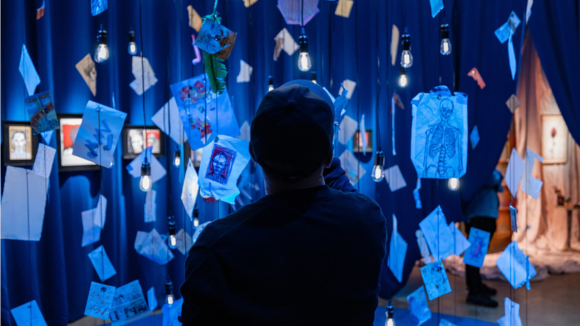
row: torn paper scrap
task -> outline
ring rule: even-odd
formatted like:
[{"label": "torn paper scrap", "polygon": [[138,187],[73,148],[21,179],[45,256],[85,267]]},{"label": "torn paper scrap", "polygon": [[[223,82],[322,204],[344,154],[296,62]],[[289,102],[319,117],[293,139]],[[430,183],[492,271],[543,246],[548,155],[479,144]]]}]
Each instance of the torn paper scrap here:
[{"label": "torn paper scrap", "polygon": [[391,62],[391,63],[393,67],[396,63],[397,54],[399,41],[399,30],[397,26],[396,25],[392,25],[392,31],[390,48]]},{"label": "torn paper scrap", "polygon": [[453,246],[453,238],[447,224],[445,216],[440,206],[439,206],[434,210],[423,220],[419,224],[419,225],[429,247],[431,253],[432,253],[434,261],[441,260],[442,255],[443,256],[451,250]]},{"label": "torn paper scrap", "polygon": [[287,54],[291,56],[299,49],[299,45],[295,41],[291,34],[290,34],[286,28],[284,28],[276,35],[275,40],[277,43],[274,55],[274,60],[275,62],[278,58],[281,50],[284,50]]},{"label": "torn paper scrap", "polygon": [[135,79],[134,81],[130,83],[130,87],[135,91],[137,95],[141,96],[144,92],[143,87],[143,81],[145,84],[145,91],[148,91],[147,90],[158,82],[158,79],[153,75],[149,74],[145,74],[145,75]]},{"label": "torn paper scrap", "polygon": [[174,258],[174,256],[164,240],[160,236],[156,229],[153,229],[150,233],[139,231],[138,230],[134,245],[135,250],[140,254],[149,259],[161,265],[165,264]]},{"label": "torn paper scrap", "polygon": [[506,100],[506,105],[513,114],[515,110],[520,107],[520,103],[517,97],[516,97],[513,93],[507,101]]},{"label": "torn paper scrap", "polygon": [[386,181],[388,184],[391,191],[392,192],[396,191],[403,188],[407,186],[407,185],[398,165],[394,165],[384,171]]},{"label": "torn paper scrap", "polygon": [[56,151],[57,150],[53,148],[40,143],[38,149],[37,153],[33,167],[33,171],[38,175],[42,177],[47,178],[50,176]]},{"label": "torn paper scrap", "polygon": [[507,246],[499,257],[496,262],[498,268],[514,289],[516,289],[527,283],[532,278],[536,275],[536,271],[532,264],[529,262],[529,258],[522,252],[518,245],[517,241],[513,241]]},{"label": "torn paper scrap", "polygon": [[83,116],[82,122],[77,134],[73,147],[73,154],[77,156],[107,168],[110,168],[114,159],[114,153],[127,114],[117,110],[92,101],[88,101]]},{"label": "torn paper scrap", "polygon": [[249,82],[250,80],[253,69],[253,67],[252,67],[244,61],[240,59],[240,72],[238,76],[237,77],[237,82],[240,83]]},{"label": "torn paper scrap", "polygon": [[151,182],[155,183],[166,175],[166,170],[161,164],[155,156],[151,155],[151,151],[152,147],[148,147],[138,155],[132,162],[128,164],[126,168],[129,173],[135,178],[141,178],[141,168],[147,155],[147,161],[151,167]]},{"label": "torn paper scrap", "polygon": [[298,25],[305,26],[320,10],[317,8],[319,0],[278,0],[278,4],[277,6],[285,20],[287,24],[292,25]]},{"label": "torn paper scrap", "polygon": [[144,206],[144,221],[145,223],[154,222],[156,221],[156,191],[152,189],[150,189],[146,194],[146,198]]},{"label": "torn paper scrap", "polygon": [[495,32],[495,34],[498,39],[502,44],[506,42],[509,38],[515,34],[515,30],[516,30],[520,23],[520,21],[518,17],[515,12],[512,11],[508,19],[508,21],[498,28]]},{"label": "torn paper scrap", "polygon": [[108,9],[108,0],[91,0],[91,12],[92,16],[95,16],[103,12]]},{"label": "torn paper scrap", "polygon": [[515,197],[524,171],[524,161],[519,155],[516,149],[513,148],[511,153],[510,158],[507,169],[505,175],[505,181],[508,188],[511,194]]},{"label": "torn paper scrap", "polygon": [[402,282],[404,263],[408,246],[407,243],[398,232],[398,224],[396,216],[393,213],[393,229],[390,241],[389,250],[388,265],[396,279],[401,283]]},{"label": "torn paper scrap", "polygon": [[358,124],[356,120],[353,119],[347,115],[345,115],[339,126],[338,136],[338,140],[341,144],[346,145],[350,140],[355,133],[358,128]]},{"label": "torn paper scrap", "polygon": [[110,320],[114,322],[121,321],[128,321],[137,316],[148,312],[148,308],[143,295],[142,289],[138,280],[134,281],[116,289],[110,314]]},{"label": "torn paper scrap", "polygon": [[5,239],[31,241],[39,241],[41,237],[45,212],[47,185],[48,179],[38,175],[31,170],[7,166],[4,181],[4,191],[1,203],[2,210],[1,219],[1,238]]},{"label": "torn paper scrap", "polygon": [[449,256],[454,255],[459,257],[470,245],[470,243],[464,235],[456,226],[454,222],[451,222],[448,226],[453,238],[453,243],[451,251],[441,259],[445,259]]},{"label": "torn paper scrap", "polygon": [[186,233],[184,229],[182,229],[176,234],[177,242],[177,248],[183,255],[187,255],[187,254],[193,245],[193,241],[191,236],[187,233]]},{"label": "torn paper scrap", "polygon": [[181,199],[184,206],[186,212],[191,219],[193,219],[192,215],[197,198],[198,193],[199,189],[198,180],[198,176],[191,160],[189,159],[185,176],[182,190]]},{"label": "torn paper scrap", "polygon": [[522,191],[528,194],[535,199],[538,199],[543,182],[537,179],[532,176],[536,158],[539,162],[543,162],[543,158],[537,154],[529,148],[527,148],[526,153],[526,157],[524,171],[525,169],[525,175],[522,181]]},{"label": "torn paper scrap", "polygon": [[26,45],[23,45],[22,48],[20,61],[19,68],[20,74],[21,74],[27,89],[28,95],[33,95],[38,85],[41,81],[39,76],[31,59],[28,51]]},{"label": "torn paper scrap", "polygon": [[518,232],[517,221],[517,209],[510,204],[510,212],[511,228],[513,232]]},{"label": "torn paper scrap", "polygon": [[347,79],[342,82],[343,89],[342,87],[339,92],[339,96],[342,95],[344,87],[344,90],[348,91],[346,95],[347,99],[351,99],[353,95],[353,93],[356,87],[356,82],[355,82],[351,80]]},{"label": "torn paper scrap", "polygon": [[158,304],[155,293],[155,289],[156,288],[152,287],[148,290],[147,295],[148,299],[149,311],[153,311],[157,308]]},{"label": "torn paper scrap", "polygon": [[251,130],[248,121],[244,121],[241,128],[240,129],[240,134],[237,138],[244,140],[249,142],[251,139]]},{"label": "torn paper scrap", "polygon": [[520,305],[512,301],[506,297],[504,300],[504,309],[505,315],[496,322],[501,326],[522,326],[522,322],[520,316]]},{"label": "torn paper scrap", "polygon": [[201,17],[190,4],[187,8],[188,12],[189,22],[189,26],[194,29],[198,32],[201,30],[202,24],[202,19]]},{"label": "torn paper scrap", "polygon": [[50,130],[50,131],[43,132],[41,133],[42,137],[44,140],[45,144],[50,144],[52,137],[54,134],[55,133],[54,130]]},{"label": "torn paper scrap", "polygon": [[115,270],[109,259],[103,246],[102,245],[97,248],[88,254],[90,260],[93,266],[101,281],[105,281],[116,274]]},{"label": "torn paper scrap", "polygon": [[463,262],[468,265],[481,268],[488,250],[490,238],[490,233],[486,231],[481,230],[471,226],[469,233],[469,239],[470,245],[465,252]]},{"label": "torn paper scrap", "polygon": [[430,0],[431,11],[432,17],[433,19],[444,7],[443,0]]},{"label": "torn paper scrap", "polygon": [[247,8],[251,6],[259,0],[243,0],[244,2],[245,7]]},{"label": "torn paper scrap", "polygon": [[[250,156],[248,142],[243,140],[222,135],[219,135],[219,137],[203,150],[199,173],[199,180],[200,192],[202,196],[209,196],[219,200],[235,194],[240,194],[237,185],[237,180],[249,162]],[[231,202],[235,201],[230,197]]]},{"label": "torn paper scrap", "polygon": [[207,18],[203,23],[196,40],[195,45],[201,49],[223,60],[226,60],[230,54],[236,41],[237,33],[233,32],[218,22]]},{"label": "torn paper scrap", "polygon": [[99,241],[101,234],[101,228],[97,225],[94,224],[94,219],[97,214],[96,212],[96,208],[81,212],[83,229],[82,242],[82,248],[88,245]]},{"label": "torn paper scrap", "polygon": [[116,288],[112,286],[107,285],[94,282],[91,282],[86,306],[84,314],[93,317],[105,320],[109,320],[109,315],[115,292]]},{"label": "torn paper scrap", "polygon": [[106,220],[107,204],[107,199],[102,194],[99,196],[99,200],[95,209],[94,222],[94,224],[102,229],[104,226]]},{"label": "torn paper scrap", "polygon": [[12,316],[13,316],[17,326],[47,326],[47,325],[36,301],[34,300],[29,302],[15,308],[11,310]]},{"label": "torn paper scrap", "polygon": [[133,75],[136,79],[141,77],[144,72],[145,74],[146,75],[155,75],[155,74],[152,68],[148,59],[144,57],[142,58],[139,56],[132,56],[132,73]]},{"label": "torn paper scrap", "polygon": [[35,135],[46,131],[55,130],[60,128],[59,123],[52,100],[51,92],[44,92],[42,93],[36,94],[25,98],[25,106],[29,116],[32,129]]},{"label": "torn paper scrap", "polygon": [[474,67],[469,71],[468,76],[472,77],[477,83],[480,88],[480,89],[484,89],[486,86],[486,84],[480,74],[477,68]]},{"label": "torn paper scrap", "polygon": [[422,231],[419,229],[420,230],[416,230],[415,234],[417,239],[418,246],[420,250],[420,252],[425,264],[428,264],[432,262],[432,261],[428,245]]},{"label": "torn paper scrap", "polygon": [[349,18],[354,1],[352,0],[339,0],[335,11],[335,15],[340,16],[345,18]]},{"label": "torn paper scrap", "polygon": [[38,20],[44,16],[45,10],[45,1],[43,1],[41,7],[37,9],[37,13],[36,18]]},{"label": "torn paper scrap", "polygon": [[182,145],[186,140],[187,142],[187,137],[184,131],[182,122],[178,108],[174,96],[168,101],[163,106],[151,119],[155,124],[158,127],[166,134],[170,136],[177,144]]},{"label": "torn paper scrap", "polygon": [[92,58],[90,54],[87,54],[83,59],[76,64],[76,68],[82,77],[94,96],[96,96],[96,85],[97,73],[95,63]]},{"label": "torn paper scrap", "polygon": [[416,290],[407,297],[407,301],[409,308],[410,313],[413,317],[417,319],[418,323],[415,325],[420,325],[424,323],[431,318],[431,312],[428,307],[427,300],[424,287],[422,286]]},{"label": "torn paper scrap", "polygon": [[470,135],[470,139],[472,147],[472,149],[476,149],[475,148],[479,142],[480,139],[477,126],[474,126],[474,127]]},{"label": "torn paper scrap", "polygon": [[342,167],[345,171],[345,173],[352,185],[354,185],[366,174],[366,170],[362,167],[356,157],[352,154],[350,150],[345,150],[339,157]]},{"label": "torn paper scrap", "polygon": [[429,299],[432,300],[439,297],[443,295],[451,292],[451,288],[449,282],[445,269],[441,261],[436,261],[427,265],[426,265],[421,268],[421,273],[422,277]]}]

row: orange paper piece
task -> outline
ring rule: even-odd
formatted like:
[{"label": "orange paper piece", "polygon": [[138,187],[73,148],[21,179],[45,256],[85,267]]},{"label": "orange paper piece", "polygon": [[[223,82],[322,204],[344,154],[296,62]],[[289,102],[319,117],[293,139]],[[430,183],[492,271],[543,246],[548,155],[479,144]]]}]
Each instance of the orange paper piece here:
[{"label": "orange paper piece", "polygon": [[37,13],[36,18],[38,20],[44,16],[45,7],[45,3],[44,0],[41,7],[37,9]]},{"label": "orange paper piece", "polygon": [[189,19],[189,26],[193,28],[198,32],[199,32],[202,26],[202,19],[200,15],[194,9],[191,5],[187,7]]},{"label": "orange paper piece", "polygon": [[472,68],[468,74],[468,76],[472,77],[477,83],[480,88],[483,89],[484,89],[486,85],[481,76],[477,68]]}]

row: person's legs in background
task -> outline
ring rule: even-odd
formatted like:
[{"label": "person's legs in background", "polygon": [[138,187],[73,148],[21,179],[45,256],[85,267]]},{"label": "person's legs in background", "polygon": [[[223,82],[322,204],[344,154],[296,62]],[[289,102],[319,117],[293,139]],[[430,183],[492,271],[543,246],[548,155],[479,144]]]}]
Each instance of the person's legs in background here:
[{"label": "person's legs in background", "polygon": [[[496,290],[488,287],[481,281],[480,268],[469,265],[466,265],[466,279],[468,291],[467,303],[489,307],[497,307],[498,305],[497,301],[493,300],[491,296],[496,294]],[[496,219],[489,217],[473,217],[466,225],[466,230],[469,236],[470,229],[473,227],[490,233],[490,241],[496,230]]]}]

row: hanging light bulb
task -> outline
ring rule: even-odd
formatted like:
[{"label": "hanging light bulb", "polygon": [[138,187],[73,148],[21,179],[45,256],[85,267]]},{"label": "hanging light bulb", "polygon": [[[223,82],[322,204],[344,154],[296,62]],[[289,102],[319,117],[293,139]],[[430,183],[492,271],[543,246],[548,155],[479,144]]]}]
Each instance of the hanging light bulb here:
[{"label": "hanging light bulb", "polygon": [[176,150],[174,153],[174,161],[173,163],[175,167],[179,167],[181,164],[181,156],[180,151],[181,150],[177,149]]},{"label": "hanging light bulb", "polygon": [[168,233],[169,235],[168,240],[168,244],[171,249],[175,249],[177,246],[176,229],[176,224],[175,219],[171,214],[168,218]]},{"label": "hanging light bulb", "polygon": [[137,47],[135,41],[135,34],[133,30],[129,31],[128,36],[129,43],[128,44],[128,53],[131,55],[136,55],[137,53]]},{"label": "hanging light bulb", "polygon": [[197,207],[195,207],[193,213],[193,223],[194,227],[198,227],[199,225],[199,212]]},{"label": "hanging light bulb", "polygon": [[165,284],[166,292],[166,303],[167,305],[171,305],[174,303],[173,286],[171,279],[168,276]]},{"label": "hanging light bulb", "polygon": [[144,162],[142,165],[141,170],[141,177],[139,186],[142,191],[146,192],[151,189],[152,184],[151,179],[151,167],[149,163]]},{"label": "hanging light bulb", "polygon": [[268,91],[270,91],[274,90],[274,80],[272,76],[268,76],[268,82],[269,88],[268,86]]},{"label": "hanging light bulb", "polygon": [[451,54],[452,50],[451,41],[450,43],[449,36],[449,25],[447,24],[444,24],[440,25],[440,32],[441,38],[440,53],[443,55],[447,55]]},{"label": "hanging light bulb", "polygon": [[394,309],[389,299],[389,303],[386,310],[387,320],[385,324],[385,326],[393,326],[395,325],[394,318]]},{"label": "hanging light bulb", "polygon": [[460,184],[459,179],[455,178],[451,178],[449,179],[448,180],[448,188],[453,191],[455,191],[459,188]]},{"label": "hanging light bulb", "polygon": [[405,88],[408,84],[408,77],[404,68],[401,67],[401,71],[400,75],[398,79],[398,84],[401,88]]},{"label": "hanging light bulb", "polygon": [[94,61],[98,63],[101,63],[105,61],[109,58],[109,50],[107,44],[107,34],[106,30],[103,29],[101,24],[101,27],[98,33],[97,38],[98,45],[94,56]]},{"label": "hanging light bulb", "polygon": [[303,26],[302,28],[302,32],[299,38],[300,54],[298,61],[298,69],[304,72],[309,71],[311,68],[311,61],[308,50],[308,38],[306,34],[305,35],[305,30]]},{"label": "hanging light bulb", "polygon": [[411,53],[411,41],[410,34],[408,34],[406,26],[405,29],[404,33],[401,38],[402,40],[402,44],[403,50],[400,63],[403,68],[410,68],[413,64],[413,57]]},{"label": "hanging light bulb", "polygon": [[312,83],[317,84],[317,75],[316,71],[312,71],[311,74],[311,82],[314,82]]},{"label": "hanging light bulb", "polygon": [[375,159],[374,166],[372,172],[372,177],[373,181],[377,182],[381,182],[384,178],[384,156],[382,151],[378,151],[375,155]]}]

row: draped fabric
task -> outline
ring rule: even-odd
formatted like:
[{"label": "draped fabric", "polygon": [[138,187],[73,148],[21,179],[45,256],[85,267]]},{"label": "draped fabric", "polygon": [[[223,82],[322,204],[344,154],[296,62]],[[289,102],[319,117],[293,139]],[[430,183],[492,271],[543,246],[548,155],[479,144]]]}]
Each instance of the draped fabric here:
[{"label": "draped fabric", "polygon": [[[346,110],[347,115],[359,122],[364,113],[368,129],[373,131],[373,151],[380,144],[386,159],[386,168],[398,164],[408,186],[392,193],[386,182],[374,183],[370,177],[373,155],[359,156],[358,175],[366,173],[354,187],[379,202],[385,216],[396,215],[399,221],[399,232],[409,245],[401,284],[396,280],[385,262],[383,267],[380,296],[389,299],[405,284],[415,261],[420,257],[415,235],[420,221],[440,204],[449,222],[462,220],[460,201],[469,199],[495,167],[504,144],[512,116],[504,103],[516,91],[516,82],[511,79],[507,46],[497,40],[493,32],[506,22],[512,10],[523,20],[513,39],[518,63],[524,28],[525,0],[495,2],[446,0],[444,10],[433,19],[428,1],[407,1],[355,0],[350,18],[335,16],[336,1],[319,1],[319,12],[306,26],[313,66],[318,82],[336,96],[343,81],[348,79],[357,83]],[[192,5],[201,16],[212,13],[214,0],[190,1],[185,0],[141,1],[134,0],[110,1],[106,11],[95,17],[90,15],[90,1],[45,0],[45,16],[36,21],[36,8],[41,7],[42,0],[13,1],[2,0],[2,76],[1,91],[2,121],[25,121],[29,119],[24,109],[25,86],[18,70],[21,47],[25,43],[42,80],[36,91],[52,91],[56,113],[81,114],[89,99],[111,107],[114,98],[116,108],[129,114],[125,124],[152,126],[151,116],[171,98],[168,85],[204,73],[203,64],[191,65],[195,56],[190,36],[197,33],[188,26],[187,6]],[[166,138],[166,152],[160,160],[169,174],[153,185],[158,194],[156,223],[143,223],[143,208],[145,195],[125,169],[129,161],[121,158],[123,144],[118,144],[114,166],[101,171],[59,172],[55,165],[50,179],[42,239],[38,242],[2,240],[2,324],[15,325],[9,310],[35,299],[49,325],[61,325],[83,317],[90,281],[100,281],[86,255],[102,244],[118,274],[103,283],[119,286],[138,279],[145,292],[154,285],[159,303],[163,301],[165,279],[171,276],[176,296],[184,275],[184,256],[174,250],[175,258],[163,267],[138,254],[133,248],[136,232],[156,229],[162,234],[167,234],[167,215],[174,214],[178,228],[192,234],[194,227],[184,212],[180,197],[185,167],[175,168],[169,164],[178,145]],[[238,34],[232,54],[226,62],[229,72],[226,81],[238,122],[251,121],[254,111],[268,88],[268,75],[274,76],[275,87],[296,78],[310,79],[310,73],[300,72],[296,66],[298,53],[289,56],[283,52],[277,61],[273,60],[274,38],[285,27],[297,42],[301,27],[286,24],[274,0],[260,0],[247,9],[243,1],[221,0],[217,8],[224,25]],[[412,193],[418,178],[409,158],[412,116],[410,101],[417,93],[429,91],[440,84],[468,95],[469,132],[478,125],[481,141],[475,149],[469,149],[467,173],[461,180],[461,192],[449,191],[445,180],[422,180],[421,196],[423,209],[416,209]],[[149,60],[159,82],[145,92],[145,102],[128,85],[133,80],[130,56],[127,52],[127,31],[135,30],[137,48]],[[97,65],[97,95],[93,96],[74,66],[87,54],[94,54],[95,38],[101,24],[108,32],[109,60]],[[101,193],[108,199],[107,219],[100,242],[81,248],[82,227],[81,212],[95,207]],[[393,66],[390,51],[392,25],[403,32],[406,26],[411,35],[414,64],[407,71],[410,85],[403,89],[395,84],[399,75],[400,45]],[[233,208],[224,204],[205,204],[200,203],[200,223],[227,215]],[[439,54],[439,25],[449,22],[453,52],[450,57]],[[251,195],[258,199],[263,193],[259,167],[252,164],[241,178],[253,183]],[[397,91],[406,109],[395,108],[395,142],[397,154],[393,156],[391,100],[392,93]],[[250,83],[236,83],[241,59],[253,67]],[[475,66],[488,86],[481,90],[467,73]],[[353,147],[351,141],[346,145],[336,144],[336,157]],[[537,25],[548,26],[555,18],[547,16]],[[534,10],[531,20],[543,15],[542,11]],[[57,147],[55,137],[49,145]]]}]

